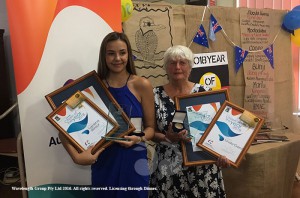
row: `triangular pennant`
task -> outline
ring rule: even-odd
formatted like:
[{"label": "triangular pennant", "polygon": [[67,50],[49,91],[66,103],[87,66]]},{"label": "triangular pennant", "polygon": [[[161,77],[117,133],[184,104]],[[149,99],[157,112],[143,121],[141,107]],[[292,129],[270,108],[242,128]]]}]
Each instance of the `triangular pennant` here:
[{"label": "triangular pennant", "polygon": [[210,18],[210,31],[209,38],[213,41],[215,41],[216,37],[215,39],[215,33],[219,32],[218,31],[222,30],[222,28],[213,15],[211,13]]},{"label": "triangular pennant", "polygon": [[136,61],[137,60],[137,56],[135,56],[134,54],[132,55],[133,61]]},{"label": "triangular pennant", "polygon": [[210,40],[215,41],[216,39],[215,33],[213,29],[213,25],[211,20],[210,22],[210,29],[209,36]]},{"label": "triangular pennant", "polygon": [[235,66],[236,73],[237,73],[241,65],[244,61],[247,55],[248,55],[248,51],[244,50],[241,48],[237,46],[235,48],[235,61],[236,65],[235,63],[236,67]]},{"label": "triangular pennant", "polygon": [[271,45],[267,48],[263,50],[263,51],[268,59],[270,63],[272,68],[274,69],[274,65],[273,52],[273,44]]},{"label": "triangular pennant", "polygon": [[206,33],[202,24],[201,24],[193,40],[193,42],[198,43],[196,44],[202,45],[208,48],[209,48],[208,43],[208,42],[207,38]]}]

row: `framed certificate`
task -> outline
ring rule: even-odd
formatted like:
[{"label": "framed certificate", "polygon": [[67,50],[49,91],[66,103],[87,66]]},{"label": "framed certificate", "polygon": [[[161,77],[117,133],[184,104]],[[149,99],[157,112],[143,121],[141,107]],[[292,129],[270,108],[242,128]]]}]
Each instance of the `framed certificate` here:
[{"label": "framed certificate", "polygon": [[[92,71],[58,89],[46,95],[45,97],[48,102],[53,110],[62,104],[76,92],[79,90],[90,100],[94,103],[106,114],[110,117],[116,122],[118,123],[119,127],[115,132],[111,134],[111,138],[112,137],[120,138],[134,131],[135,129],[134,125],[130,121],[129,117],[125,113],[122,108],[113,97],[103,82],[99,77],[95,71]],[[112,144],[112,141],[106,140],[103,147],[106,147]]]},{"label": "framed certificate", "polygon": [[176,110],[185,111],[187,112],[187,116],[184,122],[184,126],[188,131],[191,138],[191,142],[181,142],[182,147],[183,163],[186,166],[191,166],[207,164],[211,164],[216,162],[216,157],[207,152],[200,148],[197,144],[201,137],[222,104],[227,100],[229,100],[228,92],[226,88],[221,90],[213,91],[208,91],[179,96],[175,97]]},{"label": "framed certificate", "polygon": [[89,146],[94,145],[94,148],[92,149],[92,153],[95,153],[106,141],[101,137],[106,136],[110,136],[116,132],[119,127],[116,121],[111,118],[102,110],[84,95],[79,91],[78,91],[46,117],[48,121],[58,129],[73,145],[78,151],[82,151],[86,150]]},{"label": "framed certificate", "polygon": [[215,156],[218,157],[222,155],[227,157],[232,165],[237,168],[254,139],[257,133],[261,127],[265,119],[259,117],[256,115],[228,101],[225,101],[207,129],[197,144],[200,147],[206,150]]}]

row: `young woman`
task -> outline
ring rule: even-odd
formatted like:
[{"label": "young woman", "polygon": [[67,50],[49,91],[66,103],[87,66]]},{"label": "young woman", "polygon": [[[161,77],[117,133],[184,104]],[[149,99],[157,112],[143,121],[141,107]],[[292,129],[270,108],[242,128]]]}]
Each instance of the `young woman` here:
[{"label": "young woman", "polygon": [[98,74],[107,86],[109,90],[121,107],[130,107],[128,108],[123,108],[128,117],[133,118],[141,118],[143,125],[143,130],[144,136],[129,135],[124,137],[131,141],[117,141],[103,151],[98,151],[95,155],[91,155],[89,148],[86,152],[79,153],[69,144],[62,140],[65,147],[71,156],[75,163],[86,165],[92,165],[92,185],[98,187],[104,187],[94,192],[96,197],[148,197],[149,176],[149,172],[147,156],[147,151],[144,141],[151,140],[154,135],[154,128],[155,122],[153,89],[149,81],[142,77],[137,76],[136,73],[132,55],[131,46],[127,37],[124,33],[112,32],[107,35],[103,40],[100,48],[98,68]]}]

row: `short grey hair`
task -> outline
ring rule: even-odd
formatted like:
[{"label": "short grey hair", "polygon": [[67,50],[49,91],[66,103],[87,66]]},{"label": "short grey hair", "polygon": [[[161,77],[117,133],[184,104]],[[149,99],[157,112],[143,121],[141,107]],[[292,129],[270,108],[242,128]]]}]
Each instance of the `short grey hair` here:
[{"label": "short grey hair", "polygon": [[176,46],[169,47],[166,51],[164,55],[164,68],[166,69],[167,66],[170,60],[179,59],[177,58],[188,60],[189,66],[192,68],[194,61],[194,55],[192,51],[187,47],[182,45],[174,45]]}]

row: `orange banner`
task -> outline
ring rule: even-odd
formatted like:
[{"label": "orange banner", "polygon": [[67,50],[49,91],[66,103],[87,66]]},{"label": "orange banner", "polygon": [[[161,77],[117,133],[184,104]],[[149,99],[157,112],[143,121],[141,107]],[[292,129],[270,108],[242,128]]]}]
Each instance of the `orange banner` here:
[{"label": "orange banner", "polygon": [[[42,0],[44,1],[36,0],[15,0],[13,1],[7,1],[7,5],[9,24],[11,34],[11,38],[14,68],[16,82],[17,94],[19,94],[24,91],[31,81],[38,67],[45,45],[48,33],[52,22],[59,12],[65,8],[71,6],[81,6],[91,10],[103,18],[111,27],[113,29],[117,31],[121,31],[121,8],[120,1],[106,1],[84,0]],[[115,11],[116,6],[120,8],[118,11]]]}]

